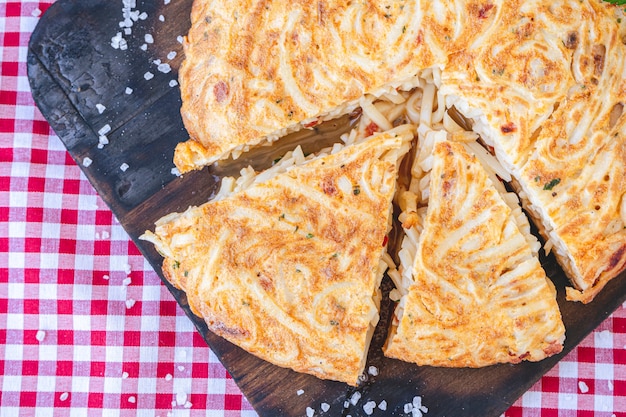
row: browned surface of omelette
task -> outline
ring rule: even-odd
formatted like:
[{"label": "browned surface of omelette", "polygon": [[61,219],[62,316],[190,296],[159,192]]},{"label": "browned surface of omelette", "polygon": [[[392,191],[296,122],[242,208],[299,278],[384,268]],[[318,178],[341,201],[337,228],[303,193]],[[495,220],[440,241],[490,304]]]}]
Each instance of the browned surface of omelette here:
[{"label": "browned surface of omelette", "polygon": [[335,117],[351,111],[365,93],[378,95],[404,85],[404,89],[414,87],[421,69],[446,63],[446,54],[460,48],[490,26],[496,11],[480,0],[438,3],[410,1],[392,2],[362,1],[348,2],[331,0],[321,1],[229,1],[195,0],[191,16],[192,26],[184,43],[185,59],[180,71],[183,121],[191,139],[176,148],[175,163],[182,173],[227,157],[234,149],[259,143],[268,136],[277,137],[288,131],[315,124],[319,118],[329,114]]},{"label": "browned surface of omelette", "polygon": [[391,200],[395,190],[398,160],[407,149],[413,134],[411,128],[381,134],[331,155],[311,161],[223,199],[192,208],[180,215],[171,215],[158,222],[152,240],[164,257],[163,272],[173,285],[186,291],[191,311],[205,319],[210,330],[267,361],[302,372],[355,385],[364,365],[371,332],[378,319],[379,286],[382,275],[381,262],[390,221]]},{"label": "browned surface of omelette", "polygon": [[509,206],[503,201],[479,162],[466,152],[462,144],[444,141],[435,145],[433,166],[430,176],[430,194],[428,207],[413,266],[413,282],[406,297],[404,311],[398,324],[393,326],[384,349],[385,355],[423,365],[454,367],[479,367],[500,363],[516,363],[524,360],[537,361],[561,351],[564,338],[564,330],[554,288],[519,230]]},{"label": "browned surface of omelette", "polygon": [[513,175],[520,196],[546,239],[550,239],[557,258],[575,287],[568,289],[568,299],[589,302],[608,281],[626,268],[626,122],[622,111],[626,96],[626,52],[622,14],[618,8],[598,1],[536,1],[505,1],[497,6],[498,20],[481,42],[472,45],[454,57],[442,75],[443,92],[449,95],[448,102],[455,105],[474,120],[474,127],[487,143],[494,146],[496,155]]}]

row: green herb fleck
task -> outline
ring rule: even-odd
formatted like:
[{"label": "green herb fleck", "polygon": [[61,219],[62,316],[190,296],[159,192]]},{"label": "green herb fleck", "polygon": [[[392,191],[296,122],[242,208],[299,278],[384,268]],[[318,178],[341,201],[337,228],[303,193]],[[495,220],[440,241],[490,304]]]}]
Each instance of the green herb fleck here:
[{"label": "green herb fleck", "polygon": [[282,220],[286,219],[285,218],[285,213],[282,213],[279,217],[279,221]]},{"label": "green herb fleck", "polygon": [[357,185],[355,186],[354,186],[353,190],[353,194],[355,195],[359,195],[360,193],[360,187],[361,186]]},{"label": "green herb fleck", "polygon": [[172,265],[173,270],[174,269],[178,269],[180,267],[180,263],[179,261],[175,261]]},{"label": "green herb fleck", "polygon": [[332,258],[337,258],[339,255],[338,251],[337,253],[336,251],[332,256]]},{"label": "green herb fleck", "polygon": [[405,24],[402,28],[402,33],[405,33],[406,32],[406,28]]},{"label": "green herb fleck", "polygon": [[555,186],[559,184],[561,180],[558,178],[556,178],[552,180],[544,185],[543,190],[552,190]]},{"label": "green herb fleck", "polygon": [[189,272],[188,271],[184,271],[184,277],[188,277]]},{"label": "green herb fleck", "polygon": [[535,182],[539,182],[541,179],[542,178],[538,175],[534,178]]},{"label": "green herb fleck", "polygon": [[330,320],[330,324],[334,326],[336,326],[340,323],[338,321],[334,320]]},{"label": "green herb fleck", "polygon": [[307,239],[310,239],[314,237],[314,235],[310,233],[309,232],[306,236]]},{"label": "green herb fleck", "polygon": [[244,300],[242,300],[242,305],[245,306],[250,306],[250,303]]},{"label": "green herb fleck", "polygon": [[294,270],[298,273],[299,273],[303,272],[298,268],[297,268]]}]

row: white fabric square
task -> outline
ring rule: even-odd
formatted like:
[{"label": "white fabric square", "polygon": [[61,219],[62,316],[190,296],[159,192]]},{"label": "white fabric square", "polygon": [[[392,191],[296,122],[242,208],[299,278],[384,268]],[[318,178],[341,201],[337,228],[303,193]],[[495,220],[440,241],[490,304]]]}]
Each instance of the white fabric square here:
[{"label": "white fabric square", "polygon": [[91,317],[87,315],[84,315],[74,314],[72,318],[73,322],[73,330],[76,331],[90,331],[92,330],[91,321]]},{"label": "white fabric square", "polygon": [[[27,207],[28,205],[28,193],[20,191],[10,191],[9,194],[9,206],[17,208],[18,207]],[[12,174],[12,176],[16,176],[14,175]]]},{"label": "white fabric square", "polygon": [[4,360],[7,361],[22,361],[23,359],[23,350],[22,345],[18,345],[9,344],[5,345],[4,354]]},{"label": "white fabric square", "polygon": [[541,408],[541,392],[529,391],[522,395],[522,404],[524,407],[535,408]]},{"label": "white fabric square", "polygon": [[558,393],[558,405],[559,409],[568,410],[577,410],[578,408],[577,400],[577,396],[573,394],[569,393]]},{"label": "white fabric square", "polygon": [[[92,300],[92,293],[93,285],[89,284],[88,285],[75,283],[72,287],[73,289],[73,300]],[[77,256],[77,258],[90,258],[87,256]]]},{"label": "white fabric square", "polygon": [[577,363],[563,360],[558,364],[558,373],[560,378],[578,378],[578,367]]},{"label": "white fabric square", "polygon": [[[116,394],[121,393],[122,378],[120,377],[105,377],[104,380],[104,393],[109,394]],[[108,362],[108,357],[107,360]]]},{"label": "white fabric square", "polygon": [[11,238],[20,238],[22,239],[26,237],[26,223],[18,222],[9,222],[8,233],[8,237]]}]

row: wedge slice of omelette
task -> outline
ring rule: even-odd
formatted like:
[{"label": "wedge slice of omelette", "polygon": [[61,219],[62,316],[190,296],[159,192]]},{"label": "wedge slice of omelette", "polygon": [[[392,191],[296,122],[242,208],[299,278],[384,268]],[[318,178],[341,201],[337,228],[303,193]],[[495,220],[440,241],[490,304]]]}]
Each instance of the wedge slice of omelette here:
[{"label": "wedge slice of omelette", "polygon": [[171,214],[158,221],[154,232],[147,232],[141,237],[152,242],[164,257],[162,272],[173,285],[185,291],[192,311],[205,320],[210,330],[255,355],[276,365],[315,375],[356,385],[364,367],[371,335],[378,320],[380,296],[379,286],[387,265],[383,260],[386,250],[387,234],[391,225],[392,199],[395,192],[398,165],[410,146],[415,130],[413,125],[403,125],[332,153],[291,166],[273,176],[198,207],[191,207],[186,212]]},{"label": "wedge slice of omelette", "polygon": [[504,200],[477,158],[469,154],[463,144],[440,139],[434,146],[432,168],[426,175],[429,186],[427,208],[423,218],[412,223],[419,224],[418,235],[411,229],[405,239],[413,238],[414,242],[403,243],[403,247],[413,247],[412,261],[402,273],[410,278],[405,283],[384,350],[386,356],[423,365],[450,367],[481,367],[499,363],[517,363],[523,360],[537,361],[561,351],[565,332],[553,285],[547,277],[520,226],[517,215]]}]

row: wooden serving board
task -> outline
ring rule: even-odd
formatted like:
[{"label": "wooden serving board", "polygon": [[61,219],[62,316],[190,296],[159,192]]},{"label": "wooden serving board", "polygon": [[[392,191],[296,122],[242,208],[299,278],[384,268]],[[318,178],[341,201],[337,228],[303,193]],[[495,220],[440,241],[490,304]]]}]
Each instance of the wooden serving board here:
[{"label": "wooden serving board", "polygon": [[[172,174],[174,145],[188,138],[179,113],[181,102],[178,86],[171,86],[183,57],[182,46],[176,38],[187,33],[192,0],[138,2],[138,10],[148,13],[147,19],[134,22],[131,35],[125,35],[128,50],[113,49],[111,40],[120,30],[122,1],[106,0],[58,0],[42,17],[30,40],[28,55],[28,74],[35,102],[78,164],[159,275],[162,259],[150,244],[138,240],[138,236],[153,226],[155,220],[168,213],[206,202],[216,190],[221,176],[234,174],[248,162],[261,169],[296,142],[304,142],[312,149],[334,139],[349,126],[346,119],[323,125],[319,130],[293,135],[274,147],[262,148],[239,161],[226,161],[219,166],[179,177]],[[620,305],[626,298],[626,273],[612,281],[589,306],[564,301],[565,276],[551,256],[541,261],[558,289],[558,299],[567,331],[564,353],[540,362],[493,366],[481,369],[446,369],[417,366],[383,357],[381,349],[392,312],[392,304],[386,296],[392,284],[385,279],[381,318],[368,355],[368,364],[379,368],[378,376],[370,376],[356,389],[342,383],[325,381],[268,364],[209,332],[204,322],[189,311],[185,295],[164,282],[256,410],[262,416],[303,416],[307,406],[316,409],[316,415],[365,417],[363,406],[369,400],[388,402],[387,415],[405,415],[403,407],[419,394],[429,410],[427,416],[498,416]],[[98,149],[98,131],[107,124],[111,127],[108,144],[102,149]],[[345,409],[343,403],[357,391],[361,394],[360,402]],[[157,58],[170,64],[172,69],[169,73],[160,72],[154,62]],[[141,49],[147,33],[153,36],[154,42]],[[326,413],[319,409],[324,401],[331,406]],[[82,166],[86,156],[94,162],[88,167]],[[143,76],[149,70],[155,77],[149,80]],[[173,59],[166,59],[171,50],[177,53]],[[103,104],[107,109],[101,113],[96,104]],[[125,172],[119,168],[124,162],[129,166]],[[133,88],[132,94],[125,93],[127,87]],[[300,389],[305,391],[300,397],[295,392]]]}]

